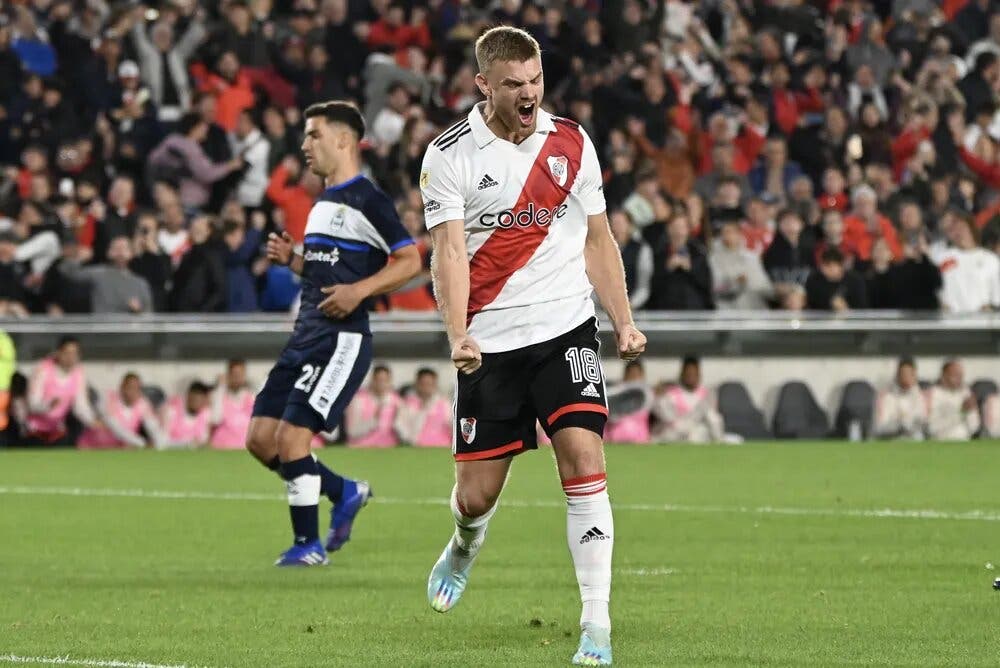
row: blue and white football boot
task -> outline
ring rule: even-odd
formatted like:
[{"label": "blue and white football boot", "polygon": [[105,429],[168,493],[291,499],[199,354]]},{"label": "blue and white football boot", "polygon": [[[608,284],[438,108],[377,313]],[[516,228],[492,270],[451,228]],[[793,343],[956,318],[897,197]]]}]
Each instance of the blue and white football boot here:
[{"label": "blue and white football boot", "polygon": [[585,666],[612,666],[612,652],[610,640],[610,630],[591,624],[583,624],[579,647],[572,660],[572,665]]},{"label": "blue and white football boot", "polygon": [[340,501],[336,503],[331,511],[331,521],[325,547],[328,552],[339,551],[350,538],[354,520],[360,511],[374,495],[370,485],[365,481],[357,481],[345,478],[343,491]]},{"label": "blue and white football boot", "polygon": [[274,565],[281,567],[302,567],[328,565],[329,561],[327,554],[321,542],[317,540],[304,544],[296,544],[280,555]]}]

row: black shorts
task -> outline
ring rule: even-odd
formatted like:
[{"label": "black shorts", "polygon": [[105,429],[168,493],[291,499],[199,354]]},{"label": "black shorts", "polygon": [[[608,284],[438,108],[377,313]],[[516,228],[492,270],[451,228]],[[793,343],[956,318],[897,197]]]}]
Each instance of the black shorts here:
[{"label": "black shorts", "polygon": [[286,346],[255,399],[252,416],[270,417],[309,429],[314,433],[331,431],[339,425],[347,406],[361,385],[372,361],[372,335],[349,332],[333,332],[307,345],[290,344]]},{"label": "black shorts", "polygon": [[596,319],[591,319],[567,333],[549,341],[510,351],[483,354],[482,366],[471,374],[459,373],[457,381],[456,420],[453,453],[456,461],[496,459],[537,448],[536,418],[550,438],[558,430],[567,427],[581,427],[602,435],[608,414],[603,373],[600,361]]}]

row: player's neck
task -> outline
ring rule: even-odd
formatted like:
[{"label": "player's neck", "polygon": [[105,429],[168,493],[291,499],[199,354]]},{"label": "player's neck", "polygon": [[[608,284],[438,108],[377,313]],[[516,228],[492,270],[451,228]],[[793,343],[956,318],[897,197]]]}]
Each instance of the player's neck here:
[{"label": "player's neck", "polygon": [[500,138],[505,140],[514,144],[519,144],[534,133],[535,127],[518,130],[511,129],[507,126],[496,112],[491,100],[488,99],[483,107],[481,112],[488,129]]},{"label": "player's neck", "polygon": [[335,168],[325,177],[324,182],[325,187],[333,187],[341,185],[359,176],[361,172],[360,166],[357,162],[351,161]]}]

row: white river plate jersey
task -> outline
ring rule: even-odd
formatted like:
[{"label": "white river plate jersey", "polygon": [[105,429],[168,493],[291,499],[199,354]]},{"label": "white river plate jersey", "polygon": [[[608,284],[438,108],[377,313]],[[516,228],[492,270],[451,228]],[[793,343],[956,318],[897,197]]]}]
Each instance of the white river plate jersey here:
[{"label": "white river plate jersey", "polygon": [[503,352],[554,339],[594,316],[591,285],[586,274],[583,251],[587,233],[587,217],[605,211],[601,170],[593,143],[579,124],[538,110],[536,132],[517,145],[496,136],[484,123],[481,103],[472,109],[467,119],[449,128],[431,143],[425,155],[419,180],[427,229],[451,220],[464,220],[470,268],[470,293],[467,319],[468,331],[484,352]]}]

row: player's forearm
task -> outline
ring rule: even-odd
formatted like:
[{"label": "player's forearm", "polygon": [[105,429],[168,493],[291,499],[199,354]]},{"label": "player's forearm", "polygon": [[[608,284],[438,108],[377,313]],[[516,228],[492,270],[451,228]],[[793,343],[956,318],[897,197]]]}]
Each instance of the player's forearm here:
[{"label": "player's forearm", "polygon": [[298,253],[293,253],[290,261],[288,266],[294,273],[298,275],[302,275],[304,266],[304,256]]},{"label": "player's forearm", "polygon": [[431,270],[434,290],[450,343],[467,333],[467,315],[469,295],[469,262],[464,248],[459,249],[453,244],[446,242],[438,243],[436,238]]},{"label": "player's forearm", "polygon": [[400,249],[392,257],[392,261],[375,274],[358,282],[356,285],[363,293],[367,297],[389,293],[403,286],[416,276],[421,270],[421,260],[419,251],[411,244]]},{"label": "player's forearm", "polygon": [[626,288],[624,268],[618,247],[608,229],[607,234],[602,233],[594,236],[588,236],[584,252],[587,274],[602,306],[609,316],[615,329],[633,322],[631,309]]}]

